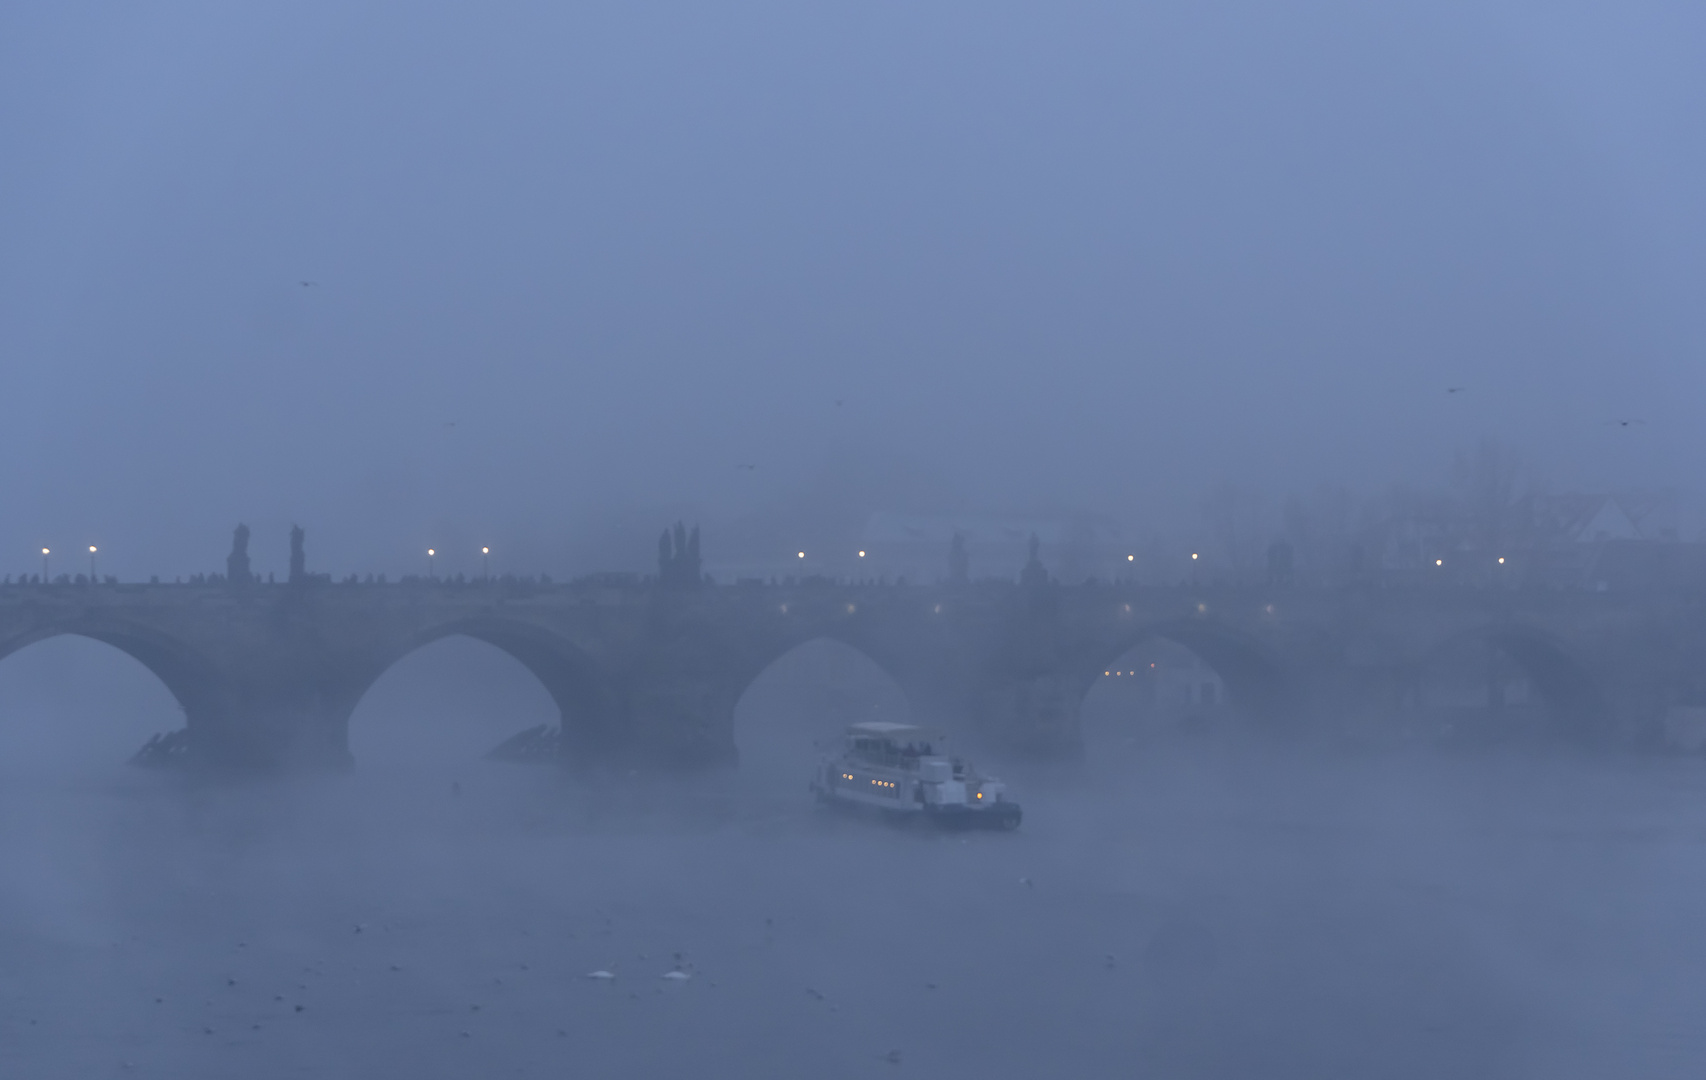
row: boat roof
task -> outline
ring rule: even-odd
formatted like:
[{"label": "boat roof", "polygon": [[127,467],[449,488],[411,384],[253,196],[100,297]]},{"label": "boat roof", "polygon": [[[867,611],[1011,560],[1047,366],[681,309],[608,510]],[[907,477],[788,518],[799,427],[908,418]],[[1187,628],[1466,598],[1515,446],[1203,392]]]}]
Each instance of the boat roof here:
[{"label": "boat roof", "polygon": [[939,738],[940,734],[920,726],[886,721],[867,721],[850,725],[847,732],[851,735],[861,735],[890,738]]}]

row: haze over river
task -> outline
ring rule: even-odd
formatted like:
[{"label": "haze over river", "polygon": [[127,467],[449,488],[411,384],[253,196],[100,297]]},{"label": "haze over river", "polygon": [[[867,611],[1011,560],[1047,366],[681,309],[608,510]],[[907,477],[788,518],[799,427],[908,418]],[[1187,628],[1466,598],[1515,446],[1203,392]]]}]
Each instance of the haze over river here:
[{"label": "haze over river", "polygon": [[[402,673],[361,707],[354,772],[305,780],[215,783],[125,768],[122,753],[171,719],[133,671],[86,666],[82,643],[54,651],[3,668],[0,697],[9,727],[0,793],[0,1075],[11,1077],[703,1076],[780,1077],[1656,1077],[1701,1075],[1706,1050],[1696,1005],[1706,994],[1706,771],[1698,761],[1534,755],[1355,754],[1236,740],[1097,741],[1085,766],[1044,770],[985,760],[1013,784],[1028,816],[1017,834],[945,834],[820,813],[805,792],[806,772],[758,752],[804,705],[785,678],[741,707],[747,770],[689,781],[643,776],[577,782],[552,769],[485,764],[466,751],[540,720],[535,691],[477,649],[451,646]],[[385,740],[418,730],[461,732],[411,754],[383,752]],[[85,672],[67,690],[60,664]]]}]

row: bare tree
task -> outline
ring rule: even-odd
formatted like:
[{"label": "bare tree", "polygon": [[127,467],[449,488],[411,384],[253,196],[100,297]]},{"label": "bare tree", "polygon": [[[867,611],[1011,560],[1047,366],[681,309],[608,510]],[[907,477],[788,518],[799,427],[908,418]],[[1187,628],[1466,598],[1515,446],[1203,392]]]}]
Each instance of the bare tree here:
[{"label": "bare tree", "polygon": [[1205,522],[1235,577],[1248,578],[1260,573],[1267,546],[1270,541],[1266,502],[1260,495],[1228,481],[1216,485],[1204,500],[1202,511]]}]

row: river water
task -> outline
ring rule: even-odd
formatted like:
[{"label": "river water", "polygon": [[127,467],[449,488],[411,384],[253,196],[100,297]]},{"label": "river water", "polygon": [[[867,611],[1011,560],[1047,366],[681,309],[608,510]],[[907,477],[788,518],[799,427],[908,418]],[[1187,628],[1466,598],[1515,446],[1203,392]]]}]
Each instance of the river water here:
[{"label": "river water", "polygon": [[554,770],[479,762],[480,750],[555,713],[549,699],[515,662],[478,643],[441,643],[402,663],[363,700],[352,736],[358,767],[346,775],[226,784],[145,772],[119,764],[150,733],[182,722],[168,694],[138,665],[95,643],[57,638],[0,664],[0,1077],[155,1078],[625,1076],[804,1077],[1694,1077],[1706,1072],[1706,1036],[1694,1010],[1706,986],[1706,762],[1560,754],[1352,753],[1214,736],[1136,741],[1137,728],[1102,722],[1084,765],[1046,770],[992,761],[1027,807],[1019,833],[959,835],[903,830],[817,811],[804,791],[813,734],[798,723],[896,714],[906,706],[864,659],[808,648],[761,680],[736,712],[742,771],[690,780],[638,775],[577,782]]},{"label": "river water", "polygon": [[1706,1043],[1694,1006],[1706,992],[1706,771],[1699,762],[1530,757],[1345,756],[1233,744],[1106,752],[1081,769],[1015,774],[1028,819],[1015,835],[919,833],[816,812],[799,782],[631,777],[577,784],[550,770],[482,764],[266,783],[206,784],[109,765],[7,774],[0,795],[0,1075],[11,1077],[701,1076],[1652,1077],[1701,1075]]}]

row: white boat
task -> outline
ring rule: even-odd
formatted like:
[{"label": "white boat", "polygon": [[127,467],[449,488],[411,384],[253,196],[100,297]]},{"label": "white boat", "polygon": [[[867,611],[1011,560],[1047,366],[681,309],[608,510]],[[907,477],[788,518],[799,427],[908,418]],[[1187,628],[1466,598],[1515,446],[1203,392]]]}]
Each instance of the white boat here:
[{"label": "white boat", "polygon": [[810,786],[822,803],[871,808],[899,817],[919,817],[951,825],[1008,829],[1017,829],[1023,815],[1019,804],[1009,798],[1003,782],[977,772],[969,763],[946,754],[944,737],[919,726],[887,722],[867,722],[850,725],[840,749],[820,762]]}]

